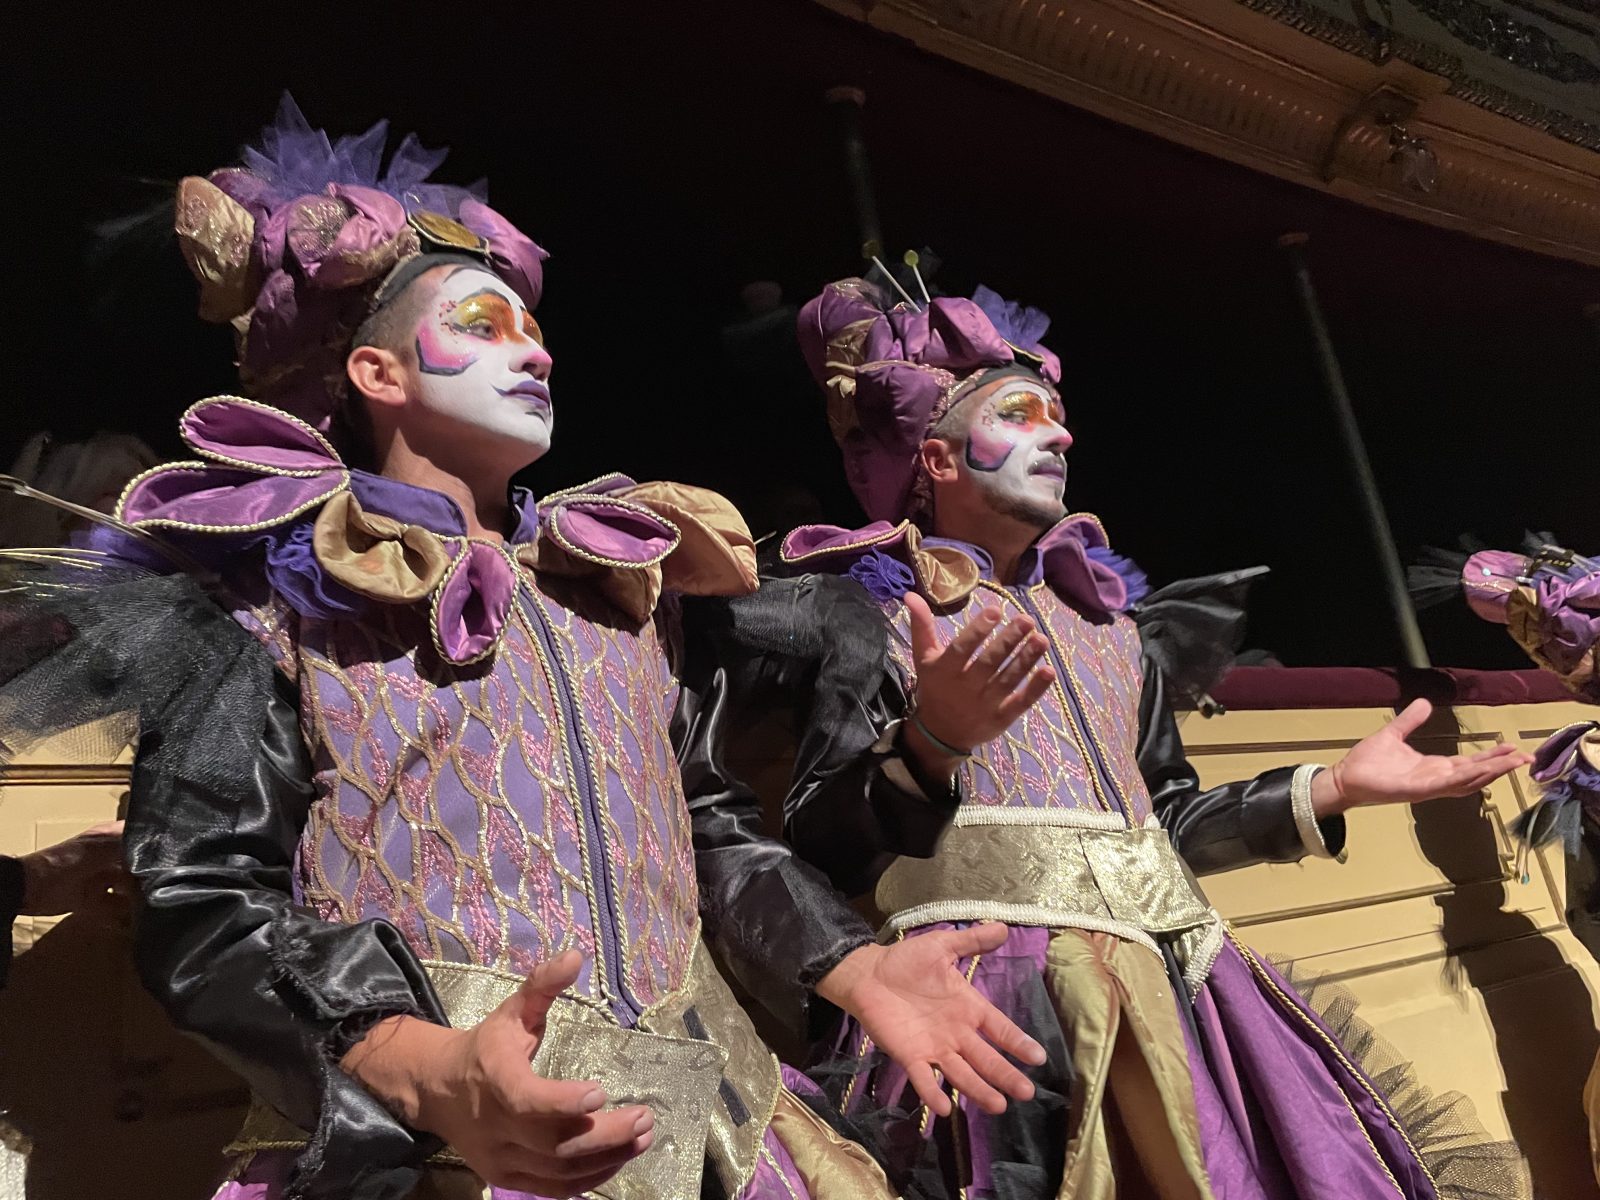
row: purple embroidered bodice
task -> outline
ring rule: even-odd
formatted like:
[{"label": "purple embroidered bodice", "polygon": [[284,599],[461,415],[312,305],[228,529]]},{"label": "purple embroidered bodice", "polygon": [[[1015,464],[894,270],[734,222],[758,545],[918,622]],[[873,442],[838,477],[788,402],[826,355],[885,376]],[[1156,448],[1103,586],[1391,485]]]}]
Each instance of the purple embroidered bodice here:
[{"label": "purple embroidered bodice", "polygon": [[570,595],[558,598],[526,570],[519,580],[499,650],[487,664],[464,668],[442,662],[427,646],[427,623],[408,610],[382,610],[366,620],[304,619],[277,602],[248,622],[289,653],[301,686],[302,728],[313,757],[315,795],[297,858],[297,897],[327,920],[352,922],[378,916],[397,924],[421,958],[503,968],[522,975],[540,961],[575,945],[586,957],[578,992],[608,1005],[622,1020],[679,985],[695,942],[697,899],[688,815],[668,732],[677,689],[656,623],[634,632],[585,613]]},{"label": "purple embroidered bodice", "polygon": [[1125,611],[1147,591],[1144,577],[1126,560],[1110,552],[1097,520],[1075,515],[1056,526],[1024,557],[1015,586],[996,583],[988,556],[974,545],[918,536],[913,526],[882,523],[855,531],[805,526],[785,541],[784,558],[793,568],[846,572],[864,585],[886,612],[892,626],[891,659],[911,690],[916,686],[905,594],[914,587],[931,599],[941,639],[947,641],[996,601],[1007,618],[1027,614],[1050,640],[1049,659],[1057,681],[1003,736],[977,749],[961,771],[966,804],[1020,808],[1068,808],[1124,815],[1130,824],[1141,825],[1151,813],[1149,794],[1136,762],[1142,672],[1140,635]]},{"label": "purple embroidered bodice", "polygon": [[186,440],[206,460],[161,467],[129,485],[118,514],[228,577],[242,601],[237,614],[299,684],[302,730],[312,758],[314,795],[296,856],[296,898],[327,920],[350,923],[378,917],[396,924],[420,957],[518,973],[570,947],[582,950],[586,961],[575,991],[630,1026],[642,1010],[681,985],[697,943],[698,905],[689,816],[669,731],[679,690],[672,665],[677,592],[735,592],[754,588],[754,557],[747,530],[725,500],[698,489],[609,476],[539,502],[517,491],[505,544],[469,538],[460,509],[444,495],[345,468],[326,441],[306,424],[254,402],[225,398],[196,405],[182,423]]}]

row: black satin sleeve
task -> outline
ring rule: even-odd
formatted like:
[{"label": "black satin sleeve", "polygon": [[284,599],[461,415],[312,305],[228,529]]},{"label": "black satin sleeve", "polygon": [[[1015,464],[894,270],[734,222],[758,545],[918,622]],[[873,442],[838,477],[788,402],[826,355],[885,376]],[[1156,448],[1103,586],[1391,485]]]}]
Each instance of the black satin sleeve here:
[{"label": "black satin sleeve", "polygon": [[24,872],[19,858],[0,856],[0,988],[5,987],[12,958],[12,928],[23,904],[25,883]]},{"label": "black satin sleeve", "polygon": [[384,1016],[409,1015],[442,1023],[446,1020],[425,974],[395,927],[378,919],[347,926],[324,921],[292,901],[291,863],[312,796],[310,762],[298,728],[296,686],[275,670],[262,647],[214,605],[194,640],[209,647],[158,721],[142,727],[134,768],[125,840],[128,862],[143,894],[135,926],[135,954],[140,977],[178,1026],[196,1037],[249,1083],[258,1096],[314,1136],[296,1164],[289,1197],[400,1200],[416,1186],[420,1160],[440,1146],[436,1139],[406,1127],[337,1064],[344,1051]]},{"label": "black satin sleeve", "polygon": [[683,654],[680,666],[680,693],[670,729],[691,816],[704,936],[721,961],[747,991],[790,1030],[809,1042],[835,1014],[815,1000],[813,989],[850,951],[875,940],[872,928],[844,900],[821,871],[801,860],[789,845],[765,833],[762,806],[755,792],[731,774],[725,759],[726,742],[739,717],[748,715],[759,671],[749,648],[732,637],[726,601],[719,598],[686,598],[683,603]]},{"label": "black satin sleeve", "polygon": [[890,627],[882,611],[855,580],[828,574],[766,582],[757,594],[726,603],[727,633],[738,649],[741,692],[759,706],[778,705],[790,713],[797,740],[792,778],[783,806],[784,834],[801,857],[824,871],[838,890],[851,897],[867,893],[896,856],[931,857],[962,798],[957,779],[922,779],[902,754],[899,723],[909,706],[905,688],[889,657]]},{"label": "black satin sleeve", "polygon": [[[1186,756],[1161,667],[1145,656],[1137,762],[1149,790],[1154,811],[1181,856],[1198,875],[1267,862],[1296,862],[1309,854],[1294,818],[1291,795],[1292,767],[1276,768],[1251,779],[1202,790],[1196,773]],[[1330,854],[1338,855],[1344,848],[1345,824],[1342,815],[1317,823]]]}]

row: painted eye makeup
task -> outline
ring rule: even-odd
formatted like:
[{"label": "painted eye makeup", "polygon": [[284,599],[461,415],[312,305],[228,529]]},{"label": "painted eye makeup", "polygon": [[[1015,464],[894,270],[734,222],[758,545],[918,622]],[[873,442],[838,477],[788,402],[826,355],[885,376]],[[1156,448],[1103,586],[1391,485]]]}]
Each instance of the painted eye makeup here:
[{"label": "painted eye makeup", "polygon": [[1003,420],[1010,423],[1030,425],[1042,423],[1047,417],[1045,399],[1036,392],[1024,390],[1011,393],[1003,397],[996,406],[997,415]]},{"label": "painted eye makeup", "polygon": [[510,304],[498,293],[487,289],[468,296],[454,304],[447,318],[447,323],[452,330],[488,340],[496,340],[510,336],[517,326],[515,314]]}]

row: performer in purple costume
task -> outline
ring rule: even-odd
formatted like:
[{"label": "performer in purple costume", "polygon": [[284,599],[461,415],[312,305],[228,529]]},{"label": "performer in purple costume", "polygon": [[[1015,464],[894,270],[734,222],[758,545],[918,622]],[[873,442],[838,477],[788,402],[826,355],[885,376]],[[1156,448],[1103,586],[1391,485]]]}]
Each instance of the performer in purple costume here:
[{"label": "performer in purple costume", "polygon": [[[1472,793],[1526,760],[1507,747],[1462,759],[1421,756],[1404,743],[1429,713],[1420,701],[1330,768],[1302,765],[1203,792],[1183,753],[1165,679],[1144,653],[1131,611],[1147,590],[1143,574],[1111,550],[1099,520],[1064,509],[1067,447],[1056,356],[1038,344],[1049,321],[992,294],[896,303],[874,283],[856,278],[831,285],[801,311],[800,336],[856,493],[873,524],[857,530],[804,526],[787,536],[781,558],[798,577],[796,603],[846,587],[870,595],[887,618],[876,645],[857,648],[855,660],[877,664],[873,685],[823,664],[785,812],[793,845],[851,895],[874,888],[888,938],[912,940],[987,919],[1010,925],[1007,944],[963,963],[974,983],[1051,1050],[1034,1101],[993,1114],[961,1086],[953,1120],[911,1098],[904,1069],[875,1055],[872,1034],[847,1021],[837,1045],[835,1099],[846,1112],[881,1122],[895,1181],[917,1194],[977,1198],[1146,1196],[1251,1200],[1527,1195],[1526,1171],[1515,1148],[1459,1137],[1450,1158],[1430,1154],[1431,1130],[1406,1121],[1307,999],[1227,929],[1189,874],[1312,855],[1342,858],[1347,808]],[[927,646],[1011,614],[1026,614],[1046,641],[1056,683],[1038,704],[994,739],[969,738],[962,716],[930,688]],[[895,745],[944,786],[925,789],[920,808],[887,809],[871,797],[884,750]],[[844,678],[857,703],[836,694]]]},{"label": "performer in purple costume", "polygon": [[[238,1139],[226,1200],[572,1195],[636,1198],[889,1196],[881,1168],[789,1090],[815,1090],[768,1052],[708,956],[708,943],[739,962],[762,998],[804,1020],[812,989],[872,1027],[911,1072],[931,1078],[931,1063],[1023,1099],[1033,1088],[997,1048],[1034,1063],[1044,1052],[970,985],[955,964],[1005,942],[997,925],[885,949],[816,870],[759,831],[751,796],[721,767],[726,675],[691,617],[696,603],[756,588],[752,539],[731,505],[703,489],[609,475],[538,501],[508,481],[550,445],[552,360],[535,319],[545,253],[473,193],[427,182],[442,157],[405,140],[381,171],[385,127],[332,143],[288,102],[241,167],[182,181],[176,227],[208,318],[234,324],[246,397],[216,397],[189,408],[180,430],[197,457],[135,478],[117,508],[122,535],[60,557],[61,569],[19,614],[7,609],[0,719],[9,746],[128,704],[140,717],[127,852],[144,897],[136,948],[142,978],[173,1016],[249,1080],[258,1098]],[[930,652],[952,675],[947,699],[998,731],[1051,683],[1025,621]],[[97,574],[99,588],[72,588],[73,571]]]}]

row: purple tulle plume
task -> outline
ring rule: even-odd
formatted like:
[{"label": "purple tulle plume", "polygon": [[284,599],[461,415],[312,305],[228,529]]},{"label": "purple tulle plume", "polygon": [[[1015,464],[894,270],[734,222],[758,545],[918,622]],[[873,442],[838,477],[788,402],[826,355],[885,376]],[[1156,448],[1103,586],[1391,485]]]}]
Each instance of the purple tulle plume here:
[{"label": "purple tulle plume", "polygon": [[1013,345],[1025,349],[1032,349],[1041,343],[1051,324],[1051,318],[1041,310],[1006,300],[991,289],[980,284],[973,293],[972,300],[984,313],[999,334]]},{"label": "purple tulle plume", "polygon": [[265,573],[272,586],[299,615],[316,619],[336,619],[358,614],[368,606],[365,599],[328,576],[315,557],[312,541],[313,521],[307,517],[284,529],[276,530],[263,539],[266,548]]},{"label": "purple tulle plume", "polygon": [[407,135],[390,156],[386,170],[382,162],[390,125],[381,119],[364,132],[331,140],[324,130],[313,129],[292,97],[285,91],[272,124],[260,131],[257,144],[243,148],[243,165],[266,185],[266,197],[275,203],[325,191],[329,184],[355,185],[382,191],[404,204],[407,210],[424,209],[456,217],[463,199],[485,200],[483,181],[466,188],[425,182],[445,160],[449,150],[424,148],[414,134]]},{"label": "purple tulle plume", "polygon": [[852,564],[847,573],[849,577],[860,583],[875,600],[881,603],[900,599],[915,587],[915,576],[910,567],[879,551],[874,549]]},{"label": "purple tulle plume", "polygon": [[1084,550],[1088,558],[1115,571],[1122,579],[1127,591],[1127,605],[1131,607],[1141,602],[1151,591],[1146,574],[1130,559],[1115,552],[1104,546],[1089,546]]}]

